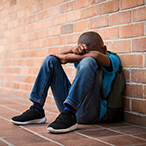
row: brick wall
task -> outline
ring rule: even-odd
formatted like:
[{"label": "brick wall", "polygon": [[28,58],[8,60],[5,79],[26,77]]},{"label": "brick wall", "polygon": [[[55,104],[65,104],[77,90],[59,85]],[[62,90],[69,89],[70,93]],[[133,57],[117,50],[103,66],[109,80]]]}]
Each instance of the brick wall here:
[{"label": "brick wall", "polygon": [[[53,52],[56,52],[67,47],[70,47],[76,44],[79,35],[84,32],[90,30],[99,32],[102,36],[109,50],[116,52],[118,52],[122,61],[127,84],[124,95],[125,111],[125,121],[140,125],[146,125],[146,46],[146,0],[0,0],[0,92],[15,96],[28,98],[40,66],[43,59],[49,54]],[[68,64],[63,67],[72,82],[75,74],[75,70],[72,64]],[[47,102],[54,105],[54,100],[50,89],[47,100]]]}]

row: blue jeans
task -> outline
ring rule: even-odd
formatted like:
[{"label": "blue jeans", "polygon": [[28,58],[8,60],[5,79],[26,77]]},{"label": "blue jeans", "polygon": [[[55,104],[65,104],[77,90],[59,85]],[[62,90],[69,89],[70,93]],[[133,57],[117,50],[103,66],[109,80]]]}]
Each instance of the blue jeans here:
[{"label": "blue jeans", "polygon": [[51,87],[56,104],[60,112],[64,109],[66,103],[70,105],[75,109],[77,110],[76,116],[78,124],[79,123],[83,123],[85,124],[94,123],[98,121],[100,110],[101,98],[99,90],[99,86],[98,67],[96,62],[93,58],[89,57],[85,58],[81,60],[78,66],[78,71],[76,76],[72,84],[71,84],[66,75],[61,65],[61,64],[57,58],[53,56],[49,56],[45,58],[45,59],[42,63],[41,67],[35,82],[34,86],[30,95],[30,100],[34,102],[36,102],[42,105],[44,105],[47,95],[49,86],[50,87]]}]

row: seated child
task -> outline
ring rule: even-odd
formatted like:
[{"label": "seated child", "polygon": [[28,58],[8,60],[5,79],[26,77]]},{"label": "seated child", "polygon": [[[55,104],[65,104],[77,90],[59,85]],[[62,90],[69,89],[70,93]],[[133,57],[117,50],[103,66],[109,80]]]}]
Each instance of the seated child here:
[{"label": "seated child", "polygon": [[[78,40],[78,45],[69,48],[59,52],[55,54],[51,54],[45,58],[41,65],[40,70],[36,79],[34,86],[30,95],[30,100],[34,103],[31,107],[21,115],[13,117],[10,121],[15,124],[20,124],[45,123],[46,119],[43,107],[47,96],[48,88],[51,87],[56,104],[60,112],[59,116],[48,126],[47,130],[54,133],[63,133],[71,131],[77,129],[78,123],[86,124],[90,124],[95,123],[99,121],[103,118],[106,112],[107,108],[107,101],[101,96],[100,91],[100,86],[98,69],[102,67],[103,73],[103,85],[105,97],[107,97],[111,90],[111,86],[114,79],[119,68],[120,61],[116,55],[112,54],[108,55],[106,54],[107,50],[106,46],[105,46],[101,37],[98,33],[89,31],[91,32],[86,32],[81,35]],[[75,67],[77,68],[77,72],[76,76],[71,84],[61,65],[67,63],[75,63]]]}]

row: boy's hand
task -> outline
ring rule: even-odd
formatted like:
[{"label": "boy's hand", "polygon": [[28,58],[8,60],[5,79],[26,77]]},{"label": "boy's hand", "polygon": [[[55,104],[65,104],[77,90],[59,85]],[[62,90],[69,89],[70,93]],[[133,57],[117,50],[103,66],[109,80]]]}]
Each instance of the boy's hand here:
[{"label": "boy's hand", "polygon": [[66,64],[68,62],[66,58],[66,54],[52,54],[49,56],[54,56],[59,59],[60,63],[62,64]]},{"label": "boy's hand", "polygon": [[86,44],[80,44],[72,48],[72,52],[75,54],[82,55],[80,54],[84,54],[88,52],[88,48]]}]

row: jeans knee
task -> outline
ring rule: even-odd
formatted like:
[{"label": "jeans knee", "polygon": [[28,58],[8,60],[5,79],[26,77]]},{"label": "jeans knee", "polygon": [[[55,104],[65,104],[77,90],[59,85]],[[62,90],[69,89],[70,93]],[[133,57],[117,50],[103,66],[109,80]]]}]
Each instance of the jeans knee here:
[{"label": "jeans knee", "polygon": [[50,56],[50,55],[46,57],[42,63],[42,65],[48,65],[49,63],[53,65],[54,64],[58,63],[59,62],[57,58],[54,56]]},{"label": "jeans knee", "polygon": [[98,67],[96,61],[96,60],[91,57],[87,57],[83,59],[82,59],[79,64],[79,69],[86,69],[84,70],[88,69],[86,70],[91,69],[96,69]]}]

